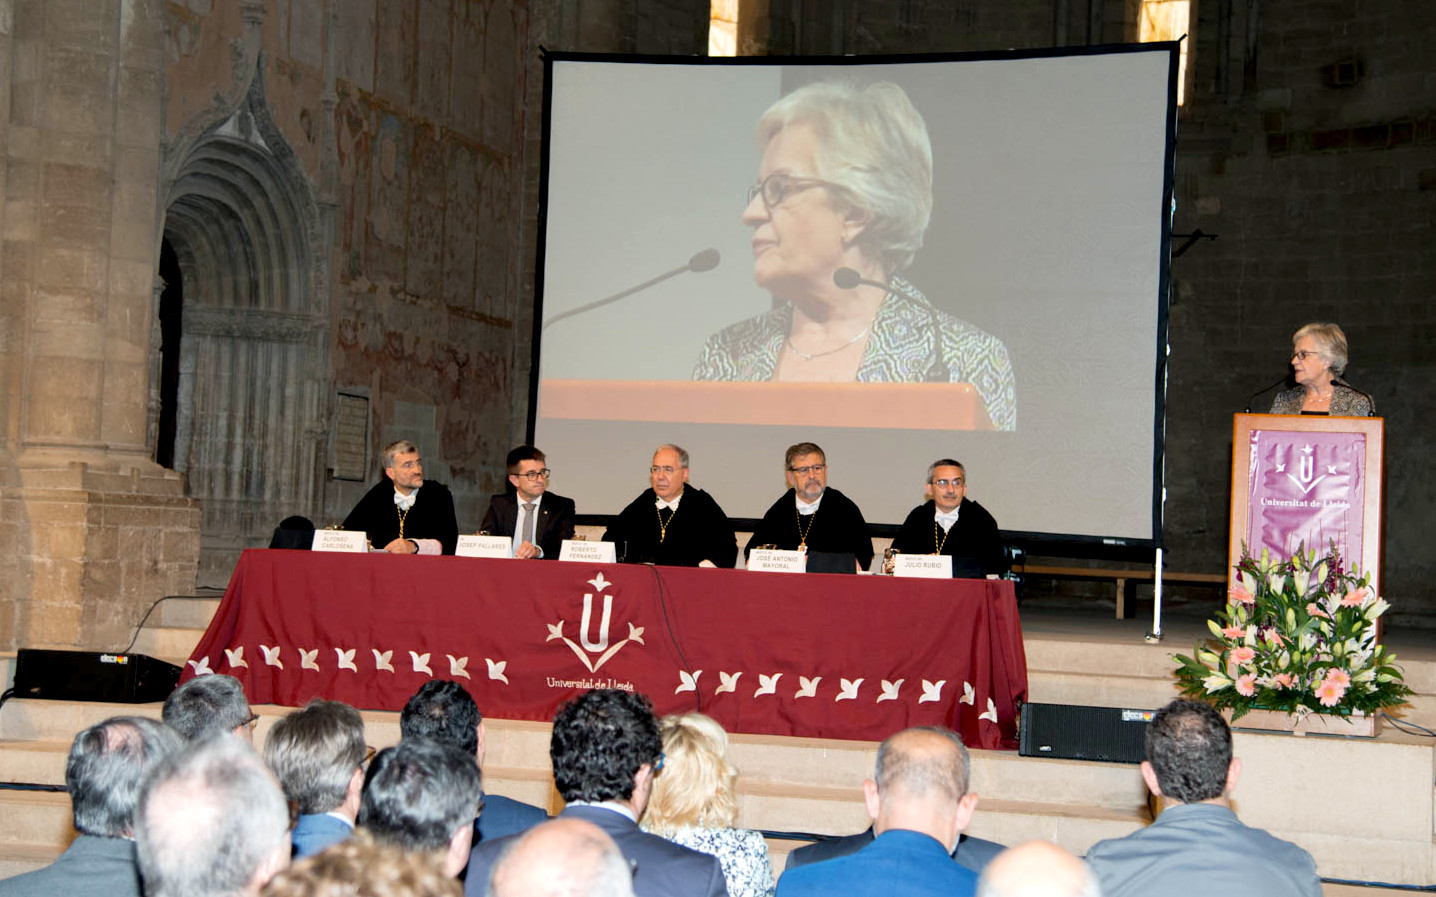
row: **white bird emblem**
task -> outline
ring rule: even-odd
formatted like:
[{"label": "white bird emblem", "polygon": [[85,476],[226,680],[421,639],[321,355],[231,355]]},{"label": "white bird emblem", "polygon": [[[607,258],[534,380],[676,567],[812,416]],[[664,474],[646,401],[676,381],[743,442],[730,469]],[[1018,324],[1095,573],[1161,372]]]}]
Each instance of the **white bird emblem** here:
[{"label": "white bird emblem", "polygon": [[702,670],[698,670],[691,672],[680,670],[679,672],[681,683],[675,690],[675,694],[687,691],[697,692],[697,680],[701,676]]},{"label": "white bird emblem", "polygon": [[260,647],[266,664],[284,670],[284,666],[280,658],[281,646],[270,646],[261,644]]},{"label": "white bird emblem", "polygon": [[635,627],[631,621],[628,622],[629,632],[628,641],[633,641],[642,644],[646,644],[643,640],[644,627]]},{"label": "white bird emblem", "polygon": [[458,658],[446,654],[450,665],[450,675],[457,677],[462,677],[468,679],[472,678],[466,669],[468,661],[468,656]]},{"label": "white bird emblem", "polygon": [[822,678],[822,676],[809,678],[800,675],[800,687],[795,694],[795,698],[811,697],[815,697],[817,687]]},{"label": "white bird emblem", "polygon": [[545,642],[563,638],[563,629],[564,621],[560,620],[557,624],[547,624],[548,634]]},{"label": "white bird emblem", "polygon": [[429,665],[430,653],[425,653],[421,655],[413,650],[409,651],[414,672],[424,672],[432,677],[433,673]]},{"label": "white bird emblem", "polygon": [[760,686],[754,691],[754,697],[766,695],[775,695],[777,684],[783,673],[779,672],[772,675],[759,674]]},{"label": "white bird emblem", "polygon": [[983,713],[979,715],[978,719],[986,719],[995,724],[998,722],[997,715],[997,711],[993,699],[989,697],[987,703],[987,710]]},{"label": "white bird emblem", "polygon": [[975,705],[975,691],[970,682],[963,681],[963,696],[959,699],[960,703],[965,703],[971,705]]},{"label": "white bird emblem", "polygon": [[507,660],[499,661],[495,661],[489,658],[485,658],[488,670],[489,679],[496,680],[509,684],[509,680],[505,674]]},{"label": "white bird emblem", "polygon": [[308,669],[316,671],[320,669],[316,660],[319,648],[307,650],[298,648],[301,658],[301,669]]},{"label": "white bird emblem", "polygon": [[224,649],[228,664],[233,668],[247,668],[248,664],[244,657],[244,647],[241,646],[235,649]]},{"label": "white bird emblem", "polygon": [[604,578],[602,571],[599,571],[594,578],[586,582],[594,587],[597,591],[602,592],[611,583]]},{"label": "white bird emblem", "polygon": [[357,649],[353,648],[346,650],[335,647],[337,658],[337,668],[357,672],[357,666],[354,659]]},{"label": "white bird emblem", "polygon": [[898,699],[900,690],[906,679],[899,679],[894,682],[887,680],[882,680],[881,685],[881,693],[874,703],[879,703]]},{"label": "white bird emblem", "polygon": [[858,691],[865,679],[861,678],[853,680],[842,678],[840,681],[840,689],[839,694],[834,698],[835,702],[845,700],[856,700]]},{"label": "white bird emblem", "polygon": [[395,672],[392,662],[393,650],[381,652],[377,649],[371,649],[375,660],[376,671],[383,670],[391,673]]},{"label": "white bird emblem", "polygon": [[729,673],[720,671],[719,676],[722,683],[715,690],[715,694],[729,692],[736,692],[736,687],[738,680],[741,676],[742,672]]},{"label": "white bird emblem", "polygon": [[946,685],[946,680],[939,680],[935,682],[924,679],[922,683],[923,694],[919,699],[918,703],[933,702],[940,702],[942,688]]},{"label": "white bird emblem", "polygon": [[188,665],[192,667],[196,676],[211,674],[214,672],[210,667],[208,657],[203,657],[197,662],[193,660],[187,661]]}]

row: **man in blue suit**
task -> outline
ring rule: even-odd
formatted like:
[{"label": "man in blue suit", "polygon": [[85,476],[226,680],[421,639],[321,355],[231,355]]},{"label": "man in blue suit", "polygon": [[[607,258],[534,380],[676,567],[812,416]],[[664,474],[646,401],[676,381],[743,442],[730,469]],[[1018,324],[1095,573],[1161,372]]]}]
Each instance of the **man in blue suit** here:
[{"label": "man in blue suit", "polygon": [[949,730],[923,727],[901,731],[885,740],[879,750],[873,779],[864,783],[865,802],[878,834],[872,843],[855,854],[786,871],[778,882],[777,897],[822,897],[839,892],[847,897],[887,897],[894,894],[919,897],[973,897],[978,876],[950,858],[977,805],[977,795],[968,793],[969,757],[959,737]]},{"label": "man in blue suit", "polygon": [[[400,722],[402,739],[420,738],[432,740],[458,748],[474,758],[481,769],[485,753],[485,732],[480,711],[470,693],[456,681],[435,679],[427,682],[410,698],[403,709]],[[481,811],[475,822],[474,843],[520,833],[550,818],[543,809],[498,794],[483,794]]]},{"label": "man in blue suit", "polygon": [[357,710],[343,702],[316,699],[274,723],[264,742],[264,758],[278,779],[287,799],[297,805],[300,814],[292,833],[294,858],[307,857],[349,837],[354,830],[364,779],[363,765],[368,756],[363,719]]},{"label": "man in blue suit", "polygon": [[[559,819],[578,819],[594,824],[612,839],[634,870],[632,885],[635,897],[727,897],[727,889],[718,859],[640,830],[638,824],[647,806],[655,776],[662,767],[662,741],[652,707],[646,695],[615,689],[601,689],[585,693],[564,705],[554,719],[550,750],[555,785],[567,804]],[[476,845],[471,856],[465,882],[465,897],[486,897],[493,865],[516,838],[505,838]]]}]

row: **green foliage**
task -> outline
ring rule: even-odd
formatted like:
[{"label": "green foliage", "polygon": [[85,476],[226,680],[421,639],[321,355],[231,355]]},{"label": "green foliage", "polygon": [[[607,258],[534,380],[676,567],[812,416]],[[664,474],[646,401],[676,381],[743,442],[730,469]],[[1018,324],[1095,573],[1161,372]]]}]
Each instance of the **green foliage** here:
[{"label": "green foliage", "polygon": [[1370,577],[1344,568],[1334,543],[1322,558],[1300,546],[1292,558],[1272,558],[1266,550],[1255,560],[1244,546],[1226,607],[1207,623],[1214,637],[1197,643],[1191,656],[1176,655],[1176,676],[1182,693],[1232,710],[1234,720],[1253,708],[1298,713],[1316,712],[1346,715],[1354,711],[1369,713],[1401,704],[1411,693],[1393,655],[1377,642],[1378,621],[1390,606],[1369,588]]}]

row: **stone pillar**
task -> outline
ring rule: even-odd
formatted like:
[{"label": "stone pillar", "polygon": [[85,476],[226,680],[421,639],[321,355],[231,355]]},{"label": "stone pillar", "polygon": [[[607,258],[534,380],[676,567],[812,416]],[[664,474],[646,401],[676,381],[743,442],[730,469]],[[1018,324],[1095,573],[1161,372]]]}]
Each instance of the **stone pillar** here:
[{"label": "stone pillar", "polygon": [[162,0],[9,0],[8,114],[5,119],[3,249],[0,253],[0,321],[5,321],[0,359],[4,366],[4,455],[0,459],[0,588],[0,649],[41,645],[120,649],[149,603],[165,594],[192,589],[198,550],[199,504],[184,497],[183,479],[154,465],[147,435],[153,282],[158,256],[160,139],[164,76]]}]

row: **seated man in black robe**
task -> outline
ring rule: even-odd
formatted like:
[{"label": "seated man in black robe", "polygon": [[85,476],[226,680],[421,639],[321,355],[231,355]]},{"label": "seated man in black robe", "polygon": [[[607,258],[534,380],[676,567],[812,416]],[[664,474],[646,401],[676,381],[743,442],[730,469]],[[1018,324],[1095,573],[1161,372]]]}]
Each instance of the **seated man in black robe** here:
[{"label": "seated man in black robe", "polygon": [[900,553],[923,554],[945,554],[953,557],[953,576],[978,578],[990,574],[1003,574],[1007,568],[1006,557],[994,517],[978,503],[965,497],[965,469],[961,463],[951,459],[940,459],[929,466],[925,493],[930,500],[911,511],[892,543],[892,548]]},{"label": "seated man in black robe", "polygon": [[359,502],[344,521],[343,529],[366,531],[371,547],[398,554],[454,554],[458,538],[458,528],[452,495],[447,487],[435,481],[425,482],[418,449],[412,442],[401,440],[385,447],[382,453],[383,473],[381,480]]},{"label": "seated man in black robe", "polygon": [[689,474],[689,456],[685,450],[675,445],[662,445],[654,454],[650,469],[650,487],[624,509],[605,532],[603,540],[616,543],[619,560],[632,563],[652,563],[675,566],[712,566],[733,568],[737,552],[735,532],[727,516],[713,498],[703,490],[687,485]]},{"label": "seated man in black robe", "polygon": [[817,444],[805,442],[790,446],[785,453],[785,477],[791,488],[770,507],[756,528],[745,549],[745,558],[755,548],[770,544],[782,550],[801,550],[853,555],[859,570],[867,569],[874,554],[870,531],[859,508],[837,489],[827,487],[827,468],[825,454]]}]

